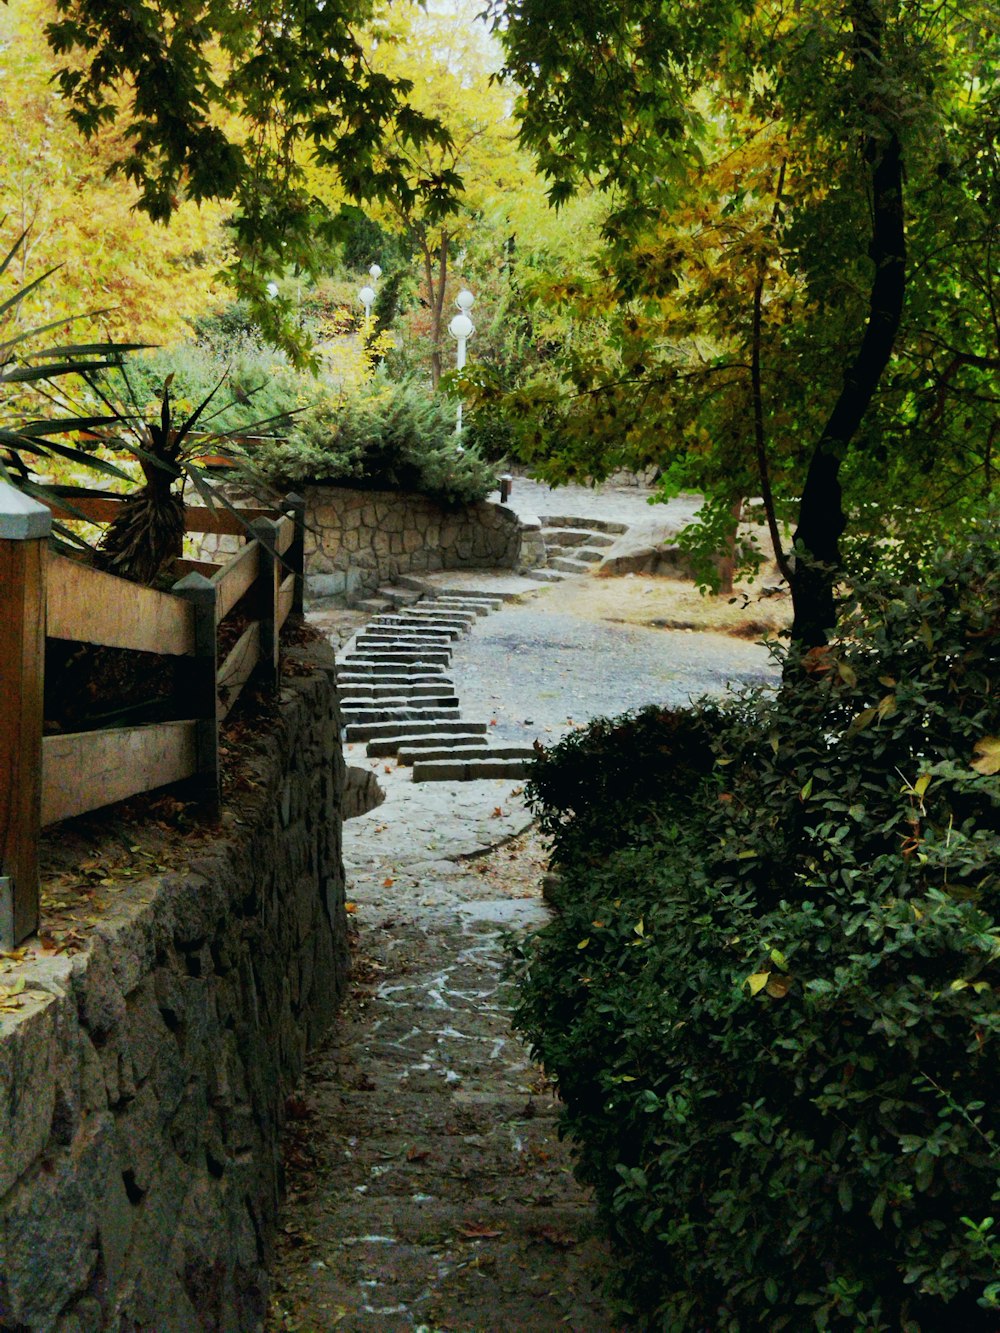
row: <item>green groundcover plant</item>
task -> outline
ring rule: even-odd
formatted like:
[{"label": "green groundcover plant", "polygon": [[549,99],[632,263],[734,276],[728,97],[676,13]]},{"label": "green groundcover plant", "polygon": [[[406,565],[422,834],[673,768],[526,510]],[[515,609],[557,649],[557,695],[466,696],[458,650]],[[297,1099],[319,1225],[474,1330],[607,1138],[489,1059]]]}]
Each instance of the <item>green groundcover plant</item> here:
[{"label": "green groundcover plant", "polygon": [[595,724],[539,756],[529,788],[560,873],[558,917],[514,949],[519,1025],[560,1087],[582,1178],[594,1185],[601,1215],[622,1258],[621,1300],[643,1326],[686,1333],[768,1329],[995,1330],[1000,1314],[1000,1120],[996,1103],[1000,968],[1000,556],[996,527],[983,526],[958,550],[937,554],[915,586],[901,587],[883,573],[854,589],[832,644],[787,664],[782,689],[675,712],[655,709]]}]

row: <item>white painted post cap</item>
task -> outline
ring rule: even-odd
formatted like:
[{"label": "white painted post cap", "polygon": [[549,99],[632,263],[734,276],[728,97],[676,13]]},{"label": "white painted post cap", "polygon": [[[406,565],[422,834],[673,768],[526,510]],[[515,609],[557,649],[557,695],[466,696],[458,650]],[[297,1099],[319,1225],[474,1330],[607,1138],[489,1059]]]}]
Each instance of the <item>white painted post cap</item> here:
[{"label": "white painted post cap", "polygon": [[51,534],[52,516],[48,507],[18,490],[5,481],[0,480],[0,540],[19,541],[45,539]]}]

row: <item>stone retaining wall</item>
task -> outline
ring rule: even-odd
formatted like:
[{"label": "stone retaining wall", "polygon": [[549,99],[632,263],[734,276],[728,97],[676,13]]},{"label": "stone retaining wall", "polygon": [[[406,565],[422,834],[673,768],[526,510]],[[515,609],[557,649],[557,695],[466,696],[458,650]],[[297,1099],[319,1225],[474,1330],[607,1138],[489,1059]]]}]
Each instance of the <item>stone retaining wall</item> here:
[{"label": "stone retaining wall", "polygon": [[517,568],[521,554],[521,527],[515,514],[507,507],[485,502],[450,510],[425,497],[411,494],[316,486],[304,488],[307,505],[306,563],[307,587],[312,596],[351,599],[366,595],[404,575],[463,568]]},{"label": "stone retaining wall", "polygon": [[99,920],[85,953],[0,965],[0,989],[23,978],[22,1008],[0,1014],[0,1328],[35,1333],[250,1331],[262,1328],[280,1189],[278,1130],[308,1049],[330,1025],[345,982],[347,959],[339,812],[344,780],[331,656],[283,690],[279,720],[260,742],[252,797],[230,816],[225,835],[200,848],[185,871],[133,883]]}]

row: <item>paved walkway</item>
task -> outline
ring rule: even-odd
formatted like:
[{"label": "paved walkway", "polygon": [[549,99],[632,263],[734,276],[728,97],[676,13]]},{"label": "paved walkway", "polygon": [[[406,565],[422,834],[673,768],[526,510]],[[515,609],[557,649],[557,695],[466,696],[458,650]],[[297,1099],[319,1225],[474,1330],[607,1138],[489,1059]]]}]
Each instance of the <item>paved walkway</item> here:
[{"label": "paved walkway", "polygon": [[[578,485],[565,485],[557,488],[523,477],[514,477],[508,505],[520,515],[557,515],[608,519],[632,525],[653,522],[676,522],[678,526],[691,521],[702,505],[702,497],[692,493],[685,493],[667,502],[651,504],[652,489],[639,486],[604,486],[597,488]],[[494,492],[487,498],[499,503],[499,492]]]},{"label": "paved walkway", "polygon": [[345,826],[345,855],[358,931],[353,987],[334,1040],[313,1062],[285,1142],[289,1192],[279,1249],[272,1329],[295,1330],[611,1330],[615,1325],[599,1291],[609,1258],[594,1234],[590,1201],[571,1176],[569,1152],[555,1132],[556,1102],[543,1076],[509,1028],[502,978],[504,933],[541,924],[546,915],[536,887],[541,867],[519,788],[507,782],[413,784],[400,772],[388,773],[386,803]]},{"label": "paved walkway", "polygon": [[[360,744],[349,748],[348,762],[374,767],[388,794],[384,804],[344,826],[344,856],[357,938],[353,988],[331,1044],[318,1054],[296,1099],[286,1151],[289,1192],[276,1268],[273,1330],[429,1330],[605,1333],[616,1327],[600,1289],[610,1258],[594,1234],[591,1201],[572,1178],[570,1150],[555,1134],[557,1105],[541,1073],[510,1029],[502,978],[504,933],[532,928],[546,918],[537,887],[545,857],[516,783],[416,783],[392,761],[367,759]],[[498,736],[550,739],[593,716],[648,702],[674,702],[739,681],[770,676],[764,649],[726,637],[613,625],[571,610],[565,590],[553,584],[480,620],[455,651],[454,676],[463,714],[488,717]]]}]

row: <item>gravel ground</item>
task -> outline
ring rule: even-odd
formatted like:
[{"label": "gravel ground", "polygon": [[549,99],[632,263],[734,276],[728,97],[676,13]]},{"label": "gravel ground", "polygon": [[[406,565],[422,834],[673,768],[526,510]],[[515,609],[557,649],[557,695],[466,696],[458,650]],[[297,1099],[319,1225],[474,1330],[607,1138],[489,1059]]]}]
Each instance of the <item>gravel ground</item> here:
[{"label": "gravel ground", "polygon": [[[676,521],[679,525],[690,521],[701,507],[702,499],[699,495],[684,493],[665,503],[650,504],[651,489],[638,486],[606,486],[595,488],[577,485],[566,485],[555,488],[525,477],[515,477],[507,505],[520,515],[555,515],[609,519],[631,525],[642,523]],[[487,497],[494,502],[499,502],[499,491]]]},{"label": "gravel ground", "polygon": [[464,717],[496,719],[495,737],[529,744],[536,739],[547,741],[596,716],[614,714],[651,703],[679,706],[703,694],[722,694],[731,685],[769,683],[777,678],[764,647],[725,635],[639,627],[590,618],[575,598],[573,612],[562,611],[560,585],[553,585],[520,603],[511,603],[476,623],[469,637],[458,640],[454,653],[454,676]]}]

